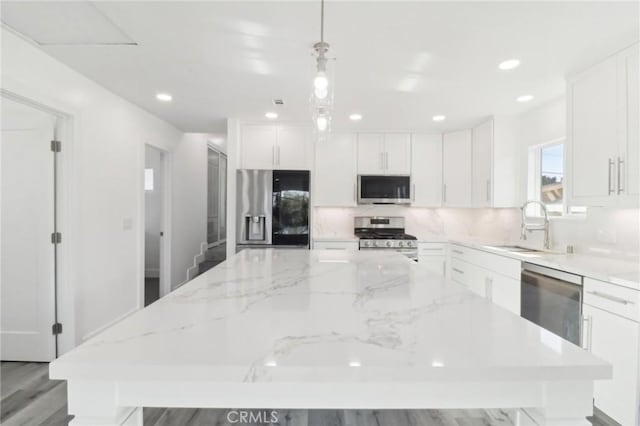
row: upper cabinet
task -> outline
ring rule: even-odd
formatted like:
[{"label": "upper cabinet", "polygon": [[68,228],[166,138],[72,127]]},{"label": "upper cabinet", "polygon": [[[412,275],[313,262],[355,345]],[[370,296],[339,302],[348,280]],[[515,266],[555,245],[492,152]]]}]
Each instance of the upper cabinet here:
[{"label": "upper cabinet", "polygon": [[640,192],[639,183],[639,137],[638,133],[639,119],[638,101],[639,95],[638,52],[640,45],[636,44],[569,79],[568,84],[568,160],[570,204],[589,206],[637,206]]},{"label": "upper cabinet", "polygon": [[310,127],[296,126],[252,125],[244,125],[241,129],[241,168],[248,169],[311,170],[311,147],[312,133]]},{"label": "upper cabinet", "polygon": [[473,207],[490,207],[492,204],[491,200],[492,184],[492,157],[493,135],[493,120],[490,120],[472,129],[472,161],[471,168],[472,172],[471,187],[471,202]]},{"label": "upper cabinet", "polygon": [[409,175],[411,172],[411,143],[410,134],[406,133],[391,134],[373,133],[358,133],[357,154],[357,173],[363,175],[380,175],[384,174],[395,175]]},{"label": "upper cabinet", "polygon": [[314,206],[325,206],[330,207],[343,206],[350,207],[356,205],[356,135],[347,133],[332,133],[327,139],[316,143],[315,151],[316,165],[314,169],[315,177],[313,185],[312,199]]},{"label": "upper cabinet", "polygon": [[429,207],[437,207],[442,205],[442,174],[443,170],[442,165],[442,134],[411,134],[411,160],[412,206]]},{"label": "upper cabinet", "polygon": [[449,207],[471,207],[471,190],[472,174],[471,169],[472,161],[471,157],[472,153],[472,133],[469,129],[456,132],[444,134],[443,139],[443,205]]}]

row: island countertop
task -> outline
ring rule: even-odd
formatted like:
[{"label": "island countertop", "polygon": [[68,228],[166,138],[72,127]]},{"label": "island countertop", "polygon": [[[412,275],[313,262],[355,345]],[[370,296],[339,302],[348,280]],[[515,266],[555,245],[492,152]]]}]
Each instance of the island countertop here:
[{"label": "island countertop", "polygon": [[146,308],[139,311],[51,363],[50,378],[77,381],[107,380],[114,381],[173,380],[230,383],[404,383],[464,381],[593,380],[611,378],[610,365],[578,347],[472,293],[467,289],[429,272],[399,254],[385,252],[257,249],[243,251]]}]

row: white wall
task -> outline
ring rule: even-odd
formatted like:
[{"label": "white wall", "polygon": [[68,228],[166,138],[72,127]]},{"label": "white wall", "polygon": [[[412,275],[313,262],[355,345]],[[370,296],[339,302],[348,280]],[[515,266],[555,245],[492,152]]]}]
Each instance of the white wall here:
[{"label": "white wall", "polygon": [[172,240],[172,272],[171,287],[176,288],[187,280],[187,270],[194,266],[194,257],[200,253],[202,244],[206,244],[207,218],[207,144],[210,134],[184,134],[180,143],[172,153],[172,180],[173,184],[172,209],[172,233],[176,236],[180,234],[181,238]]},{"label": "white wall", "polygon": [[145,169],[151,169],[153,174],[153,188],[149,190],[145,188],[145,277],[158,277],[160,272],[160,246],[161,240],[160,233],[162,229],[163,187],[163,157],[162,152],[148,145],[145,148]]},{"label": "white wall", "polygon": [[[72,118],[72,131],[64,141],[62,157],[63,177],[66,184],[62,191],[63,229],[61,300],[62,320],[65,326],[61,341],[63,351],[141,306],[142,300],[143,255],[141,251],[144,233],[142,228],[144,144],[147,143],[172,152],[175,185],[196,158],[190,153],[191,145],[181,131],[114,94],[49,56],[36,47],[3,28],[2,33],[2,85],[5,89],[69,114]],[[189,200],[202,194],[201,187],[182,185],[176,192],[174,222],[206,223],[206,211],[181,204],[179,200]],[[194,235],[179,228],[172,231],[172,253],[191,248]],[[174,262],[172,275],[179,276],[183,262]],[[202,236],[198,240],[205,240],[206,227],[201,226]],[[206,149],[201,160],[206,171]],[[187,147],[179,149],[184,141]],[[75,319],[75,330],[71,326]]]}]

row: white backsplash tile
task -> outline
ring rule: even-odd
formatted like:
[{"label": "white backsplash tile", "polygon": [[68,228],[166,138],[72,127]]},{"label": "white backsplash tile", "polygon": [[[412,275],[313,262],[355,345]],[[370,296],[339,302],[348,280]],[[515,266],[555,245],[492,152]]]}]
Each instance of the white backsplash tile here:
[{"label": "white backsplash tile", "polygon": [[[479,240],[490,242],[517,242],[520,238],[520,210],[516,208],[506,209],[464,209],[442,208],[419,208],[393,205],[387,206],[376,205],[347,208],[314,208],[313,237],[353,237],[353,217],[358,216],[405,216],[407,233],[415,235],[421,240],[454,239]],[[618,258],[637,259],[640,251],[640,209],[589,208],[585,217],[553,218],[551,224],[551,238],[554,249],[564,251],[568,245],[573,245],[575,253],[594,254]],[[542,247],[543,232],[528,233],[528,244]]]}]

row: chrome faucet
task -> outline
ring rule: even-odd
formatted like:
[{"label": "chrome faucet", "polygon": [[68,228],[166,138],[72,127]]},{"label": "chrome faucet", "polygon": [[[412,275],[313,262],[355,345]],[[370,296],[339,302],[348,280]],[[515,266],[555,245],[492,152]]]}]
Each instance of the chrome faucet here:
[{"label": "chrome faucet", "polygon": [[[527,237],[527,232],[538,231],[544,231],[544,248],[548,250],[551,249],[550,234],[550,227],[548,211],[545,204],[539,201],[535,200],[531,200],[525,202],[521,208],[522,217],[521,230],[521,239],[526,241]],[[526,209],[529,204],[536,204],[540,206],[543,212],[544,216],[544,222],[542,225],[537,223],[527,223]]]}]

